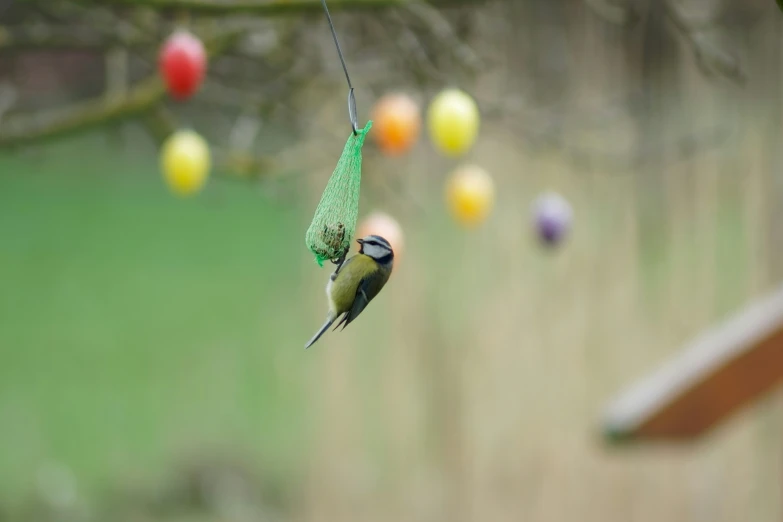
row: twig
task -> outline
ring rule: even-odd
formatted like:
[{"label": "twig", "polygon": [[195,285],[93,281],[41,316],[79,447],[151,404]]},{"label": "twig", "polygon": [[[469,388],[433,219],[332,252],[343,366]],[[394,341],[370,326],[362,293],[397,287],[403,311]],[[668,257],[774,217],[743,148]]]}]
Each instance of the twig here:
[{"label": "twig", "polygon": [[427,3],[421,0],[414,0],[405,3],[402,8],[426,26],[435,39],[443,44],[443,48],[452,54],[458,62],[470,70],[478,70],[482,63],[473,49],[461,40],[452,26],[443,16],[440,12]]},{"label": "twig", "polygon": [[383,32],[390,42],[400,50],[399,56],[404,57],[408,63],[408,67],[412,70],[420,83],[435,79],[443,81],[444,75],[438,70],[437,66],[425,50],[425,47],[411,28],[405,22],[401,15],[394,13],[393,15],[399,23],[400,35],[391,35],[389,29],[386,24],[373,20],[371,21],[377,26],[377,30]]},{"label": "twig", "polygon": [[170,135],[177,130],[177,121],[172,112],[168,110],[162,102],[157,102],[151,106],[149,110],[142,115],[141,121],[155,141],[159,146]]},{"label": "twig", "polygon": [[742,86],[747,78],[738,59],[711,42],[705,37],[697,33],[706,28],[702,25],[696,26],[686,19],[671,0],[664,0],[664,7],[667,16],[677,30],[686,40],[695,56],[697,64],[705,75],[711,76],[717,73]]},{"label": "twig", "polygon": [[[563,129],[564,121],[558,114],[575,112],[564,107],[551,107],[545,110],[527,111],[520,107],[507,103],[503,104],[493,103],[479,99],[479,104],[483,107],[482,114],[483,119],[496,119],[515,131],[519,138],[518,143],[532,150],[544,148],[556,148],[576,166],[580,167],[587,164],[600,165],[606,170],[612,170],[624,175],[631,169],[654,162],[664,160],[669,163],[684,161],[702,152],[719,146],[729,141],[736,131],[722,127],[717,127],[708,131],[686,134],[667,140],[662,135],[654,142],[648,142],[636,153],[601,151],[585,147],[580,147],[568,142],[564,135]],[[581,116],[571,116],[568,121],[570,129],[599,125],[605,125],[611,122],[617,109],[633,101],[634,97],[623,98],[586,113]],[[671,151],[664,156],[663,150]]]},{"label": "twig", "polygon": [[[32,142],[54,138],[67,134],[82,131],[120,119],[136,115],[149,109],[164,97],[165,89],[157,71],[131,88],[123,95],[108,97],[102,95],[97,98],[56,109],[8,116],[0,129],[0,148],[16,146]],[[232,44],[241,33],[228,32],[217,35],[205,46],[209,55],[214,56],[221,53]]]},{"label": "twig", "polygon": [[[195,13],[214,15],[222,15],[232,13],[244,13],[267,16],[283,15],[297,13],[322,11],[320,0],[272,0],[264,2],[257,0],[103,0],[99,3],[105,6],[110,4],[128,6],[149,7],[158,9],[179,10],[185,10]],[[330,7],[332,11],[343,9],[359,10],[365,8],[369,9],[390,8],[403,6],[412,0],[330,0]],[[478,4],[486,0],[431,0],[432,4],[442,6],[464,4]],[[81,4],[89,4],[91,0],[81,0]]]},{"label": "twig", "polygon": [[617,25],[624,26],[628,26],[632,23],[638,20],[637,14],[631,6],[629,0],[585,0],[585,4],[597,15],[608,22]]},{"label": "twig", "polygon": [[217,147],[213,149],[213,156],[216,164],[215,173],[219,176],[231,179],[247,179],[251,180],[266,176],[273,170],[279,168],[272,158],[240,150],[226,149]]},{"label": "twig", "polygon": [[[221,178],[234,179],[250,178],[254,179],[270,172],[274,164],[270,158],[258,155],[254,155],[248,152],[227,149],[217,146],[211,146],[214,166],[214,175]],[[174,132],[179,128],[175,115],[160,102],[152,105],[147,111],[143,113],[141,121],[155,141],[159,145]]]},{"label": "twig", "polygon": [[135,35],[131,36],[123,32],[114,32],[109,35],[97,32],[90,27],[56,26],[42,23],[19,26],[0,26],[0,49],[35,49],[44,48],[57,51],[80,49],[102,49],[112,44],[119,44],[132,48],[156,46],[158,42]]},{"label": "twig", "polygon": [[109,98],[102,96],[96,99],[53,110],[9,116],[0,128],[0,148],[16,146],[36,141],[41,141],[70,133],[84,130],[119,119],[143,112],[163,97],[165,90],[160,78],[156,74],[138,83],[124,96]]}]

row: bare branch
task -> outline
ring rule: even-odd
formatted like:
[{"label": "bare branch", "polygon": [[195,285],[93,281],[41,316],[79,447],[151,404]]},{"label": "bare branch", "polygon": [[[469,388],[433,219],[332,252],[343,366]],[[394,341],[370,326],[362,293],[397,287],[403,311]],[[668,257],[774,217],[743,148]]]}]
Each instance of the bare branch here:
[{"label": "bare branch", "polygon": [[[211,145],[215,176],[236,179],[247,178],[254,179],[269,173],[275,165],[271,159],[263,156],[255,155],[245,150],[225,149],[221,147]],[[159,145],[174,132],[179,128],[175,115],[159,102],[150,107],[142,116],[142,122],[155,141]]]},{"label": "bare branch", "polygon": [[401,51],[397,54],[408,63],[407,68],[413,72],[418,82],[422,83],[434,78],[441,81],[443,80],[443,74],[438,69],[436,65],[425,51],[425,47],[411,28],[406,24],[401,15],[394,13],[395,18],[399,23],[399,34],[392,35],[387,24],[382,23],[376,20],[370,20],[370,23],[376,26],[376,30],[384,34],[391,43]]},{"label": "bare branch", "polygon": [[102,97],[53,110],[8,116],[0,129],[0,147],[8,147],[56,137],[73,132],[84,130],[119,119],[140,113],[162,98],[165,92],[164,87],[159,77],[155,74],[135,86],[124,96],[110,98]]},{"label": "bare branch", "polygon": [[215,148],[213,153],[216,165],[215,172],[223,177],[256,179],[266,176],[274,169],[279,168],[271,158],[254,154],[248,151],[231,149]]},{"label": "bare branch", "polygon": [[403,8],[405,10],[426,26],[430,33],[434,36],[436,40],[444,44],[444,48],[450,51],[458,61],[470,70],[479,70],[481,62],[474,50],[461,40],[452,26],[439,12],[426,2],[419,0],[406,2]]},{"label": "bare branch", "polygon": [[159,146],[170,135],[177,130],[177,122],[175,117],[165,106],[162,102],[157,102],[151,106],[149,110],[142,115],[141,121],[155,141]]},{"label": "bare branch", "polygon": [[603,19],[613,24],[623,26],[628,26],[632,23],[638,20],[637,14],[631,6],[629,1],[625,0],[585,0],[586,5],[596,14]]},{"label": "bare branch", "polygon": [[90,49],[102,49],[109,45],[118,44],[128,47],[155,46],[158,42],[135,35],[130,35],[124,32],[114,32],[107,34],[95,31],[92,27],[80,26],[59,26],[42,23],[20,26],[0,26],[0,49],[36,49],[59,50]]},{"label": "bare branch", "polygon": [[[641,149],[631,154],[621,150],[599,150],[593,147],[575,144],[566,134],[563,127],[589,129],[595,126],[603,126],[614,121],[639,95],[621,98],[583,112],[575,107],[554,106],[543,109],[526,110],[524,106],[510,101],[500,102],[478,99],[482,112],[482,119],[502,122],[508,128],[513,129],[520,145],[534,152],[543,149],[555,148],[562,151],[566,159],[580,170],[585,165],[600,166],[608,173],[627,175],[629,171],[654,162],[674,163],[687,160],[699,154],[726,144],[736,134],[737,130],[723,126],[682,134],[678,136],[659,135],[655,140],[645,143]],[[568,114],[567,121],[563,114]]]},{"label": "bare branch", "polygon": [[667,16],[681,35],[685,38],[695,56],[697,65],[706,76],[720,75],[740,85],[744,84],[747,78],[738,59],[714,43],[705,34],[699,34],[702,30],[709,27],[692,22],[683,15],[679,8],[675,6],[671,0],[665,0],[664,5]]},{"label": "bare branch", "polygon": [[[257,0],[104,0],[99,3],[104,6],[108,5],[148,7],[157,9],[178,10],[184,10],[194,13],[214,15],[219,15],[242,12],[266,16],[284,15],[295,13],[299,14],[310,11],[319,12],[323,9],[320,0],[270,0],[265,2]],[[347,10],[390,8],[403,6],[413,0],[330,0],[329,5],[330,11]],[[486,0],[431,0],[430,3],[437,5],[477,4]],[[91,2],[82,0],[83,5]]]},{"label": "bare branch", "polygon": [[[0,128],[0,148],[16,146],[36,141],[40,141],[88,129],[120,119],[137,115],[147,110],[164,97],[166,89],[156,71],[147,78],[139,82],[123,94],[112,96],[103,95],[91,100],[80,102],[61,108],[7,116]],[[210,56],[217,56],[235,42],[242,32],[230,31],[216,36],[205,45]]]}]

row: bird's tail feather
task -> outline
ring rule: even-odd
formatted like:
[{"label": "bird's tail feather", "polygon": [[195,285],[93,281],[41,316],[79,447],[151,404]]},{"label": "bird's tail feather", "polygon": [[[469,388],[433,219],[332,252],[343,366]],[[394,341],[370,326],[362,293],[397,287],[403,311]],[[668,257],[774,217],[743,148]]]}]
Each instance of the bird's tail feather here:
[{"label": "bird's tail feather", "polygon": [[305,350],[306,349],[313,345],[327,330],[333,322],[335,318],[330,316],[321,328],[305,346]]},{"label": "bird's tail feather", "polygon": [[342,318],[335,326],[333,330],[334,331],[335,331],[342,325],[344,330],[348,323],[349,313],[345,313],[342,317]]}]

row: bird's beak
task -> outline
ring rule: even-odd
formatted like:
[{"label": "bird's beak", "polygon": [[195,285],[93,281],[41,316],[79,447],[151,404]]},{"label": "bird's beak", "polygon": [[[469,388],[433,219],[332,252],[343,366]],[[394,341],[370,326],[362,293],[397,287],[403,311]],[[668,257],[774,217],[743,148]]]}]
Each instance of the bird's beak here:
[{"label": "bird's beak", "polygon": [[357,239],[357,241],[356,239],[357,243],[361,244],[360,245],[364,243],[363,239]]}]

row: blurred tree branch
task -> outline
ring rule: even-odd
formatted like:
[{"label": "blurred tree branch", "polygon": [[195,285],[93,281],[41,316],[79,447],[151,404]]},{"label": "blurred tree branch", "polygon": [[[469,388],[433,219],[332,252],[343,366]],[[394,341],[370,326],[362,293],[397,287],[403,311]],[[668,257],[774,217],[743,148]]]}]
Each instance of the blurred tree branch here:
[{"label": "blurred tree branch", "polygon": [[[0,28],[0,51],[86,49],[105,56],[106,68],[104,93],[95,98],[52,110],[41,110],[14,114],[12,97],[3,108],[8,109],[0,127],[0,148],[19,146],[82,131],[116,121],[137,118],[158,144],[180,126],[174,113],[167,108],[165,89],[156,69],[155,52],[172,25],[172,18],[160,11],[190,14],[186,24],[203,39],[211,58],[209,72],[198,98],[199,111],[217,108],[234,120],[234,135],[249,135],[245,141],[231,138],[225,129],[220,131],[220,143],[211,143],[216,171],[238,173],[250,177],[268,173],[273,164],[270,158],[252,153],[258,122],[265,122],[281,109],[294,113],[286,123],[300,118],[291,100],[322,66],[323,58],[304,50],[313,46],[312,26],[297,16],[267,20],[265,16],[322,12],[321,0],[61,0],[30,2],[37,8],[28,21]],[[390,8],[389,16],[367,18],[361,22],[363,31],[386,34],[390,43],[399,47],[398,59],[410,63],[402,67],[423,81],[438,84],[453,81],[455,71],[477,73],[488,63],[460,36],[440,6],[480,4],[485,0],[329,0],[330,9]],[[703,23],[692,22],[669,2],[665,12],[693,50],[704,71],[742,79],[740,64],[705,38]],[[575,149],[568,141],[560,114],[528,114],[514,119],[522,140],[536,147],[557,147],[580,161],[614,153]],[[628,0],[585,0],[589,6],[614,23],[627,24],[639,16]],[[714,143],[715,139],[700,141],[687,136],[675,140],[684,157]],[[494,100],[478,101],[491,113],[508,118],[518,112],[509,107],[492,109]],[[648,161],[645,155],[630,159],[630,165]],[[628,165],[627,159],[608,158],[614,163]],[[659,150],[651,144],[647,150]]]},{"label": "blurred tree branch", "polygon": [[[695,56],[699,67],[706,76],[722,76],[738,84],[744,84],[746,77],[738,59],[715,44],[703,33],[715,26],[716,20],[712,17],[700,21],[684,15],[681,9],[671,0],[663,0],[663,5],[666,16],[676,29],[685,39]],[[639,19],[638,15],[628,0],[584,0],[585,4],[598,16],[610,23],[622,26],[629,26]]]},{"label": "blurred tree branch", "polygon": [[[114,95],[103,95],[97,98],[54,109],[9,115],[4,119],[0,128],[0,149],[48,139],[84,130],[120,119],[136,115],[147,110],[164,97],[166,89],[156,71],[147,78],[139,82],[123,93]],[[235,42],[241,33],[235,29],[216,35],[205,43],[209,56],[218,55]]]},{"label": "blurred tree branch", "polygon": [[746,76],[738,59],[711,41],[708,36],[703,34],[704,30],[710,28],[711,24],[706,25],[693,22],[682,14],[681,10],[670,0],[664,0],[664,6],[666,14],[679,33],[685,38],[695,56],[697,64],[706,76],[720,75],[740,85],[745,84]]},{"label": "blurred tree branch", "polygon": [[[216,175],[236,179],[236,176],[226,176],[226,174],[232,174],[244,177],[255,178],[270,171],[274,165],[273,159],[267,157],[253,154],[245,150],[227,149],[220,147],[211,146],[213,159]],[[177,119],[174,114],[160,101],[151,106],[142,116],[141,121],[158,144],[162,143],[165,139],[178,129]]]},{"label": "blurred tree branch", "polygon": [[17,114],[6,117],[0,130],[0,148],[11,147],[52,138],[69,133],[83,130],[142,112],[162,98],[165,92],[163,84],[156,74],[132,87],[125,96],[113,97],[102,97],[51,110],[36,111],[28,114]]},{"label": "blurred tree branch", "polygon": [[[499,102],[491,100],[479,100],[483,119],[502,122],[503,126],[515,130],[519,146],[524,146],[532,152],[547,150],[558,150],[578,170],[587,165],[604,170],[607,174],[625,175],[630,171],[651,164],[662,165],[662,159],[669,163],[688,161],[696,155],[723,146],[737,136],[738,129],[722,125],[703,130],[670,134],[660,134],[637,150],[631,152],[623,148],[584,146],[567,133],[582,129],[592,134],[595,130],[616,125],[628,105],[641,103],[644,95],[640,92],[605,103],[598,107],[585,111],[572,107],[527,108],[521,103],[514,101]],[[562,118],[564,111],[572,115],[567,120]]]},{"label": "blurred tree branch", "polygon": [[443,48],[453,54],[457,62],[472,70],[479,70],[481,61],[474,51],[464,42],[460,39],[452,25],[444,17],[441,13],[426,2],[414,0],[405,2],[403,10],[422,23],[431,35],[437,40],[443,44]]},{"label": "blurred tree branch", "polygon": [[102,32],[96,32],[91,26],[83,26],[75,27],[71,26],[63,27],[49,24],[39,23],[20,26],[0,26],[0,49],[49,49],[56,48],[60,50],[83,49],[101,49],[110,44],[118,44],[129,47],[135,47],[158,44],[150,39],[121,32],[113,32],[108,35]]},{"label": "blurred tree branch", "polygon": [[638,21],[638,14],[631,6],[629,0],[585,0],[586,5],[597,15],[610,23],[622,26],[627,26]]},{"label": "blurred tree branch", "polygon": [[[269,16],[291,14],[299,14],[310,11],[319,13],[323,9],[320,0],[270,0],[266,1],[252,0],[104,0],[97,2],[102,6],[111,5],[185,11],[196,13],[214,15],[223,15],[241,13]],[[400,7],[420,0],[329,0],[328,4],[330,11],[389,8]],[[486,0],[429,0],[427,2],[437,6],[481,3]],[[80,0],[81,4],[86,5],[94,3],[90,0]]]},{"label": "blurred tree branch", "polygon": [[[239,110],[245,114],[236,123],[264,114],[266,118],[285,104],[283,100],[312,76],[314,67],[321,67],[296,49],[303,40],[302,24],[280,23],[273,30],[259,18],[229,16],[234,14],[271,15],[312,11],[317,14],[323,8],[319,0],[272,0],[267,2],[244,0],[113,0],[98,2],[87,0],[65,0],[54,2],[30,2],[36,8],[7,26],[0,26],[0,51],[21,52],[28,50],[58,51],[72,49],[93,51],[105,56],[104,92],[97,97],[55,108],[15,112],[9,107],[0,127],[0,149],[35,143],[119,121],[140,118],[145,128],[158,143],[179,127],[176,116],[167,109],[165,88],[157,70],[154,54],[164,36],[170,32],[172,20],[161,12],[170,9],[191,15],[186,24],[204,40],[210,59],[210,72],[203,89],[204,102],[231,112]],[[455,33],[449,21],[431,5],[478,4],[482,0],[331,0],[329,4],[332,9],[395,8],[407,18],[398,20],[402,27],[412,23],[452,56],[455,62],[471,69],[478,66],[479,58]],[[252,145],[228,143],[228,145],[213,144],[216,167],[248,175],[269,169],[270,159],[248,153]],[[145,71],[139,80],[130,63],[142,64]],[[259,92],[259,78],[263,81],[263,92]]]},{"label": "blurred tree branch", "polygon": [[177,130],[177,121],[174,115],[166,107],[162,102],[156,102],[142,116],[142,122],[156,142],[160,144],[171,134]]}]

